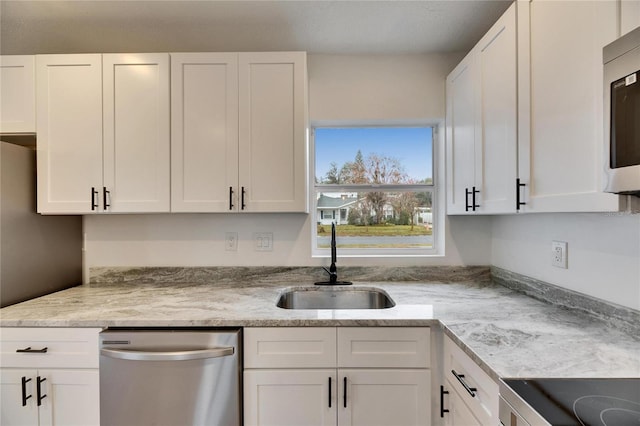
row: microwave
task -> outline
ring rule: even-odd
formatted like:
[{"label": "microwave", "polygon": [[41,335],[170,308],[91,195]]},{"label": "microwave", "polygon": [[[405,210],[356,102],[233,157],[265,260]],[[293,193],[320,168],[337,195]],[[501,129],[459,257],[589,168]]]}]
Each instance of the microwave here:
[{"label": "microwave", "polygon": [[639,27],[603,48],[604,76],[604,85],[605,155],[605,180],[604,191],[614,193],[640,196],[640,27]]}]

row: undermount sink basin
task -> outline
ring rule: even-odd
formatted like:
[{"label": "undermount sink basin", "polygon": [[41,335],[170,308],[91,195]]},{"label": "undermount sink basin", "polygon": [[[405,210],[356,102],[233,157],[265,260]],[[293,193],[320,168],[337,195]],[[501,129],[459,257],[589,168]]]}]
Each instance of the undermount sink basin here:
[{"label": "undermount sink basin", "polygon": [[384,309],[394,307],[395,303],[385,291],[375,288],[346,288],[306,287],[304,288],[298,288],[288,289],[283,292],[278,299],[276,306],[285,309]]}]

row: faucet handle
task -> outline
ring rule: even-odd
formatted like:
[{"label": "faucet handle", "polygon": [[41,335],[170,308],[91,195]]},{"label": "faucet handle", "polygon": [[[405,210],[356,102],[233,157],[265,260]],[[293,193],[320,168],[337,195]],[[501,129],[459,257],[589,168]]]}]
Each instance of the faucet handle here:
[{"label": "faucet handle", "polygon": [[337,276],[337,272],[333,272],[328,269],[327,268],[323,266],[322,268],[331,276]]}]

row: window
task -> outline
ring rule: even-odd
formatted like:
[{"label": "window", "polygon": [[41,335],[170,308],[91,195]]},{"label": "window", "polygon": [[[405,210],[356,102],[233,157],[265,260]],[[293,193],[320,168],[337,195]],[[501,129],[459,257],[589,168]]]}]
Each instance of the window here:
[{"label": "window", "polygon": [[341,249],[340,255],[421,255],[435,253],[433,209],[434,194],[433,151],[433,128],[426,127],[316,127],[313,132],[315,162],[314,204],[313,209],[316,225],[313,231],[314,254],[325,254],[329,249],[332,223],[336,224],[337,247]]}]

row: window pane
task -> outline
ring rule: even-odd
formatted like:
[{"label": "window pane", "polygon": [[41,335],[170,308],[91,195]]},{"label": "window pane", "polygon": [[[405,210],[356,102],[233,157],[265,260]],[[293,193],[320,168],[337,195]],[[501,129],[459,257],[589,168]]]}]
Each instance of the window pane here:
[{"label": "window pane", "polygon": [[432,222],[432,192],[380,192],[371,191],[358,193],[332,192],[318,193],[316,198],[317,220],[317,249],[330,248],[331,224],[336,223],[336,242],[338,248],[374,248],[378,249],[399,248],[433,248]]},{"label": "window pane", "polygon": [[387,184],[410,183],[432,183],[433,176],[432,165],[432,128],[403,128],[376,127],[372,128],[315,128],[315,163],[316,183],[335,184]]}]

